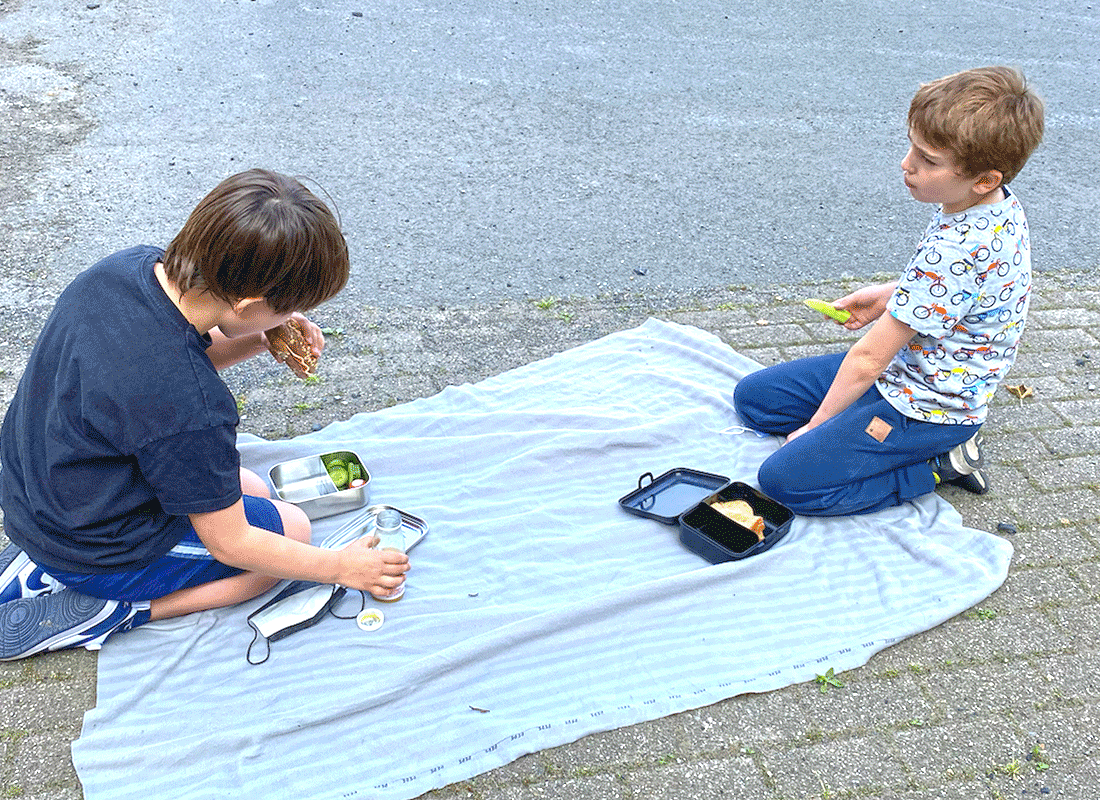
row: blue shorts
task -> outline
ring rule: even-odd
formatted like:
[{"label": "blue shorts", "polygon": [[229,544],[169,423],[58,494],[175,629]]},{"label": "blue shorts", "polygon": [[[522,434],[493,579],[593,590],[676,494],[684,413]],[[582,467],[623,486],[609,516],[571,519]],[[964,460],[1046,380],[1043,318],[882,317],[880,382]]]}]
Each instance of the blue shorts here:
[{"label": "blue shorts", "polygon": [[[161,558],[146,566],[129,571],[91,575],[50,570],[49,574],[68,587],[87,595],[105,599],[131,601],[153,600],[178,590],[241,574],[245,571],[215,561],[192,527],[181,541]],[[244,495],[243,499],[246,517],[250,525],[280,534],[284,533],[280,513],[269,499]]]}]

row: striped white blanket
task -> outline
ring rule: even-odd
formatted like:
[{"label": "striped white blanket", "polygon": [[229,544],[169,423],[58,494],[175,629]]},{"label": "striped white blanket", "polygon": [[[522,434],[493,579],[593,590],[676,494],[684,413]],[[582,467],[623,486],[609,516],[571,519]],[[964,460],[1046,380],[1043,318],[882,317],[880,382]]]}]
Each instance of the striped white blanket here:
[{"label": "striped white blanket", "polygon": [[[361,455],[373,475],[371,502],[393,504],[428,520],[431,532],[415,550],[405,599],[386,608],[382,629],[363,632],[351,621],[332,618],[274,644],[268,662],[250,667],[244,656],[252,634],[244,618],[263,601],[141,628],[111,640],[99,657],[98,699],[72,752],[88,800],[249,797],[408,798],[587,734],[653,719],[748,692],[764,691],[862,665],[874,652],[963,611],[996,589],[1006,577],[1011,547],[996,536],[963,527],[956,511],[934,495],[904,507],[858,518],[795,519],[789,534],[772,550],[743,561],[711,566],[679,544],[676,529],[622,512],[616,500],[636,487],[639,474],[686,466],[754,484],[755,469],[777,440],[720,433],[736,423],[729,397],[736,379],[757,367],[707,332],[655,320],[473,385],[454,386],[430,398],[348,419],[290,441],[242,440],[244,463],[264,474],[270,465],[293,457],[349,447]],[[316,524],[318,542],[347,520],[336,516]],[[352,592],[336,609],[348,614],[359,606]]]}]

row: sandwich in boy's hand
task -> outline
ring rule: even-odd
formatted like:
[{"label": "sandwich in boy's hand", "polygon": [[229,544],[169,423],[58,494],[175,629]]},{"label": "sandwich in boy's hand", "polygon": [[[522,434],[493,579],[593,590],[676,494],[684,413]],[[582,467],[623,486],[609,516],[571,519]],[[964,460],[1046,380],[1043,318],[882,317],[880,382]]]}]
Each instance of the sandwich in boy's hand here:
[{"label": "sandwich in boy's hand", "polygon": [[287,364],[299,377],[306,378],[315,374],[319,358],[313,354],[311,345],[305,336],[302,328],[296,320],[292,319],[279,326],[265,332],[269,350],[277,360]]}]

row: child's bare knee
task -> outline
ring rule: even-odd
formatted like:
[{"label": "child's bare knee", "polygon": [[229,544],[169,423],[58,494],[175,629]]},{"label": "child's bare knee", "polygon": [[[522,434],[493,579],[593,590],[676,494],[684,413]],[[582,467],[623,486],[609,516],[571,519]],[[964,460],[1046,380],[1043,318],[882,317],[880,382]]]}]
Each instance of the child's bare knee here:
[{"label": "child's bare knee", "polygon": [[284,535],[288,537],[307,544],[311,543],[311,524],[305,512],[297,506],[288,503],[276,502],[276,506],[282,519]]},{"label": "child's bare knee", "polygon": [[241,467],[240,472],[241,487],[243,494],[258,497],[270,497],[271,493],[266,481],[253,471]]}]

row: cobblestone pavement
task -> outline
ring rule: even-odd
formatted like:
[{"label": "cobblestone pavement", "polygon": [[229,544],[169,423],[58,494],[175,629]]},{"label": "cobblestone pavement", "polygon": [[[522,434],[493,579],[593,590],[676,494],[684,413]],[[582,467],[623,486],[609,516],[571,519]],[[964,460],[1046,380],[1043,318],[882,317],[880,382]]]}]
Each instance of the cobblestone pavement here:
[{"label": "cobblestone pavement", "polygon": [[[950,488],[942,490],[969,525],[1007,537],[1016,550],[1006,584],[976,608],[875,655],[866,666],[839,675],[842,684],[823,693],[814,681],[761,695],[746,695],[674,716],[581,739],[423,796],[431,800],[569,798],[796,800],[851,798],[905,800],[1040,797],[1094,799],[1100,796],[1100,540],[1096,526],[1100,505],[1100,340],[1100,291],[1040,275],[1040,287],[1011,383],[1031,387],[1034,396],[1017,398],[1001,388],[986,428],[993,492],[981,498]],[[341,319],[316,319],[333,330],[319,383],[305,385],[271,363],[240,365],[227,375],[243,409],[242,429],[269,437],[293,436],[350,414],[433,394],[449,384],[472,382],[657,316],[707,329],[763,364],[843,347],[852,336],[805,310],[798,301],[805,296],[837,296],[847,285],[752,288],[736,287],[688,295],[555,299],[459,308],[359,308]],[[0,666],[0,797],[61,800],[83,795],[68,753],[85,711],[95,703],[95,655],[82,651],[57,653]],[[6,408],[26,354],[21,345],[0,356],[0,395]]]}]

